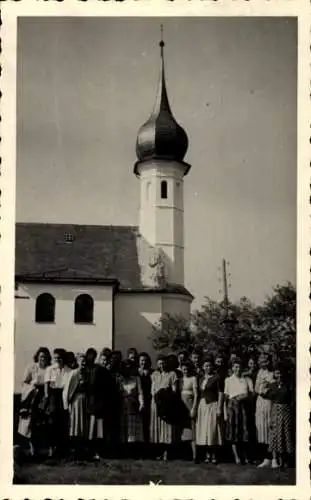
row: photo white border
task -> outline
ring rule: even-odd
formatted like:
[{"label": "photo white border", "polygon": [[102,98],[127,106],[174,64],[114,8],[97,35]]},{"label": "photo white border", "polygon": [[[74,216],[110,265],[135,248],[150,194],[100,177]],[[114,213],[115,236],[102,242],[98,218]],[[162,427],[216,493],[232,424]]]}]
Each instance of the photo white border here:
[{"label": "photo white border", "polygon": [[[309,466],[310,460],[309,443],[310,431],[309,418],[311,406],[309,397],[310,383],[309,331],[310,321],[309,294],[310,206],[309,202],[310,188],[310,128],[311,118],[310,93],[311,71],[310,44],[311,8],[307,1],[293,0],[126,0],[122,2],[114,0],[19,0],[3,0],[1,7],[2,26],[1,31],[2,46],[1,63],[2,70],[0,85],[2,94],[1,105],[1,156],[2,160],[0,182],[1,195],[0,218],[0,395],[0,498],[20,499],[24,498],[39,499],[45,498],[100,499],[126,499],[145,500],[146,496],[150,499],[233,499],[246,500],[263,498],[267,500],[286,499],[306,499],[311,497]],[[298,17],[298,107],[297,240],[297,434],[296,454],[297,460],[296,486],[232,486],[228,485],[214,486],[119,486],[99,485],[95,486],[69,485],[12,485],[13,467],[13,403],[14,285],[15,194],[16,149],[16,67],[17,21],[18,16],[81,16],[89,17],[110,16],[135,17],[139,16],[168,17],[200,16],[213,17],[217,16]]]}]

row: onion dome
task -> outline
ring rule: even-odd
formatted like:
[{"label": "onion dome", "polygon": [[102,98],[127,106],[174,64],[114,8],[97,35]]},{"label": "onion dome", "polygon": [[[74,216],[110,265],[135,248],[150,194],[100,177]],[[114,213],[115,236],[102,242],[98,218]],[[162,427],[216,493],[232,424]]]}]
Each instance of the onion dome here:
[{"label": "onion dome", "polygon": [[[160,48],[161,62],[160,77],[158,91],[153,111],[147,122],[143,124],[138,133],[136,148],[138,163],[152,159],[161,159],[182,162],[187,151],[188,147],[188,138],[186,133],[182,127],[177,123],[172,113],[168,99],[165,80],[164,63],[164,55],[163,53],[164,43],[162,39],[159,44]],[[137,173],[136,169],[137,163],[133,171]],[[185,172],[189,171],[190,165],[189,165]]]}]

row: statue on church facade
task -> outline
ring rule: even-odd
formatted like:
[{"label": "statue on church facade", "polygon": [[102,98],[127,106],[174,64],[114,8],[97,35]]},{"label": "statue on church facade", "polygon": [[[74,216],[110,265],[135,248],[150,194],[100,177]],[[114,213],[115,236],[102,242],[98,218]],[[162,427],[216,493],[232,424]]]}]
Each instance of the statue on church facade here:
[{"label": "statue on church facade", "polygon": [[163,287],[166,285],[165,266],[165,256],[163,250],[160,248],[156,248],[152,251],[149,262],[149,266],[152,272],[151,275],[151,279],[153,286],[158,287]]}]

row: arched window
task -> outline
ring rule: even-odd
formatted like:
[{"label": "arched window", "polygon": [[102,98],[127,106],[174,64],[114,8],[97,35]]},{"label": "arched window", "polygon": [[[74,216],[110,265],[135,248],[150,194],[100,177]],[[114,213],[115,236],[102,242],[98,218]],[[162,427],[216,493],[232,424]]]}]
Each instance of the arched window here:
[{"label": "arched window", "polygon": [[167,199],[167,181],[161,181],[161,198],[163,199]]},{"label": "arched window", "polygon": [[38,323],[51,323],[55,321],[55,298],[51,294],[47,293],[43,293],[38,296],[36,301],[35,320]]},{"label": "arched window", "polygon": [[77,323],[93,323],[93,316],[94,304],[93,300],[91,296],[87,294],[82,294],[77,297],[75,301],[74,322]]}]

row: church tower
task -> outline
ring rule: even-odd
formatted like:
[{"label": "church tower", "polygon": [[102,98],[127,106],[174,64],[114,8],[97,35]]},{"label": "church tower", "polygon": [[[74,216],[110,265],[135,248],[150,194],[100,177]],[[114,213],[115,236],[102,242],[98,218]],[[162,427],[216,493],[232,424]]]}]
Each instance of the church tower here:
[{"label": "church tower", "polygon": [[186,132],[176,121],[172,113],[167,95],[164,66],[164,42],[162,38],[160,42],[160,74],[158,90],[154,107],[150,117],[141,127],[138,133],[136,148],[137,160],[134,167],[134,172],[140,180],[140,217],[139,224],[140,234],[152,248],[163,255],[165,280],[169,284],[184,285],[184,215],[183,192],[183,178],[190,171],[191,166],[183,161],[188,148],[188,140]]}]

